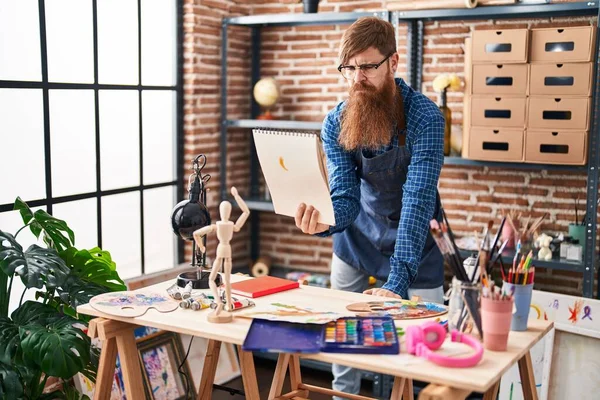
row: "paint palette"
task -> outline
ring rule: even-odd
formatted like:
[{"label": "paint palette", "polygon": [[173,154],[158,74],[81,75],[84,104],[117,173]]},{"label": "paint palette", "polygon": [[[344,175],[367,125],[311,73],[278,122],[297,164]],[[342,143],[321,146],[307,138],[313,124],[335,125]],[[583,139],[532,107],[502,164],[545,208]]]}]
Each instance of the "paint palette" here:
[{"label": "paint palette", "polygon": [[347,306],[347,310],[359,313],[376,313],[389,316],[396,320],[428,318],[439,316],[447,313],[447,309],[444,305],[428,302],[420,302],[409,300],[392,300],[388,301],[377,301],[358,303],[354,303]]},{"label": "paint palette", "polygon": [[324,331],[324,340],[325,344],[321,351],[326,352],[340,352],[374,354],[398,354],[398,341],[396,331],[393,320],[388,317],[375,318],[363,317],[361,318],[342,318],[327,324]]},{"label": "paint palette", "polygon": [[320,352],[341,353],[384,354],[399,354],[399,342],[392,317],[384,317],[344,317],[323,325],[294,323],[285,321],[277,321],[254,319],[242,347],[246,351],[297,353],[316,353]]},{"label": "paint palette", "polygon": [[95,309],[106,314],[124,317],[138,317],[146,313],[148,309],[154,309],[162,313],[174,311],[179,307],[178,302],[173,300],[169,296],[158,293],[139,291],[124,291],[120,292],[112,292],[94,296],[90,301],[90,305]]}]

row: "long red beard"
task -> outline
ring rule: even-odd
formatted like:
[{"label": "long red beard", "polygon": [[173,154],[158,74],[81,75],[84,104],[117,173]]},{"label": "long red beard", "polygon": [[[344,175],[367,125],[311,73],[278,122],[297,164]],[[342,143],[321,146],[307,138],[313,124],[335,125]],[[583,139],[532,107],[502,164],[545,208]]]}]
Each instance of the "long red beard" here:
[{"label": "long red beard", "polygon": [[360,149],[376,149],[389,144],[394,124],[402,119],[403,111],[402,103],[394,80],[391,76],[379,90],[363,81],[354,84],[351,88],[349,98],[342,115],[339,143],[345,149],[349,151]]}]

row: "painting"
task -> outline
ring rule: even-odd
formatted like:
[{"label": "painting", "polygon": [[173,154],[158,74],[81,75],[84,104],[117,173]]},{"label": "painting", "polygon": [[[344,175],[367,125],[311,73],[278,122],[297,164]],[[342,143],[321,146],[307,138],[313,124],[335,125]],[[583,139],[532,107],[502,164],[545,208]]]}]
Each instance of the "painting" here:
[{"label": "painting", "polygon": [[[147,397],[152,399],[171,400],[177,400],[184,399],[193,394],[195,390],[188,365],[182,362],[184,357],[183,350],[180,338],[176,333],[169,332],[165,332],[158,335],[142,340],[138,343],[138,351],[143,367],[143,375],[146,389]],[[183,374],[179,374],[179,365],[187,378],[187,383]]]},{"label": "painting", "polygon": [[[598,392],[598,377],[590,374],[578,375],[576,371],[580,368],[587,371],[598,371],[597,355],[592,355],[597,347],[597,339],[600,339],[600,325],[594,317],[594,308],[598,308],[600,304],[597,300],[534,290],[532,296],[529,318],[554,321],[554,328],[531,349],[532,362],[537,391],[540,400],[551,398],[584,398],[586,394]],[[502,377],[499,396],[500,400],[518,400],[523,399],[521,382],[517,366],[513,366]],[[578,376],[578,379],[570,380],[567,376]],[[589,382],[582,381],[589,377]],[[568,374],[563,371],[569,370]]]}]

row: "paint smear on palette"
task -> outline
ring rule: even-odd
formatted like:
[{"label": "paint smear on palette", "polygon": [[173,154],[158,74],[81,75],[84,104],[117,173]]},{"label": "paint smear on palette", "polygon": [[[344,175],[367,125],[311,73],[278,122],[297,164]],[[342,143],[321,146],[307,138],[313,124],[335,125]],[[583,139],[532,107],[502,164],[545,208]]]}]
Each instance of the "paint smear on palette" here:
[{"label": "paint smear on palette", "polygon": [[169,301],[169,298],[166,297],[159,294],[146,294],[142,293],[138,294],[125,295],[117,293],[111,293],[104,295],[103,301],[96,302],[96,304],[104,306],[112,307],[135,306],[150,306]]},{"label": "paint smear on palette", "polygon": [[447,309],[444,305],[428,302],[419,302],[407,300],[396,300],[392,301],[377,301],[351,304],[347,306],[348,310],[356,312],[379,313],[383,313],[389,315],[398,320],[407,319],[412,319],[429,318],[441,315],[447,313]]}]

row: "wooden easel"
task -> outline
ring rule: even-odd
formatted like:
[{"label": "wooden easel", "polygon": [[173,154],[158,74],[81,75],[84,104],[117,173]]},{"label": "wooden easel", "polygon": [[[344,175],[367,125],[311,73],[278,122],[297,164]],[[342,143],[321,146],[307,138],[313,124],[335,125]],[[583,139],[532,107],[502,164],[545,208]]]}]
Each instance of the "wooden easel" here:
[{"label": "wooden easel", "polygon": [[[128,399],[135,400],[146,400],[143,376],[141,370],[141,363],[133,331],[139,326],[123,322],[102,318],[95,318],[89,322],[88,335],[92,338],[98,338],[102,343],[102,347],[94,396],[94,400],[109,400],[113,383],[117,354],[119,354],[123,380]],[[215,340],[209,340],[198,394],[199,399],[210,399],[212,394],[213,386],[222,342]],[[238,352],[245,394],[247,399],[260,399],[253,358],[251,353],[243,351],[238,345]]]}]

